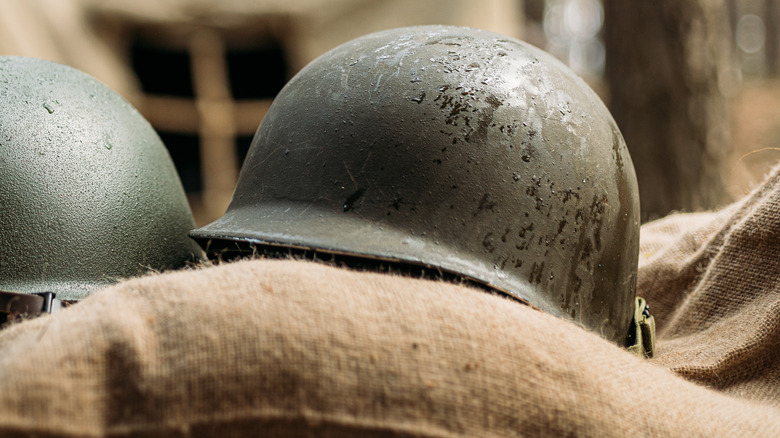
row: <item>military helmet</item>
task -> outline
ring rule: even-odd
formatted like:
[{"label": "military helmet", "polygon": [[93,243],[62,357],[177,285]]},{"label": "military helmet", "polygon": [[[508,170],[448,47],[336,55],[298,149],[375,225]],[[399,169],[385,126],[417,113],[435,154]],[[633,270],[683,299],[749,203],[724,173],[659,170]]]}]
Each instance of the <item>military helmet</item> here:
[{"label": "military helmet", "polygon": [[[165,146],[148,122],[127,102],[98,81],[72,68],[39,59],[0,56],[0,189],[0,291],[27,294],[53,292],[60,300],[80,300],[99,288],[146,271],[176,268],[202,256],[202,250],[186,235],[195,225],[182,186]],[[27,296],[10,299],[13,303],[36,302]]]},{"label": "military helmet", "polygon": [[463,277],[503,292],[550,313],[571,319],[611,340],[623,342],[633,315],[638,251],[639,208],[636,178],[626,145],[611,115],[594,92],[576,75],[550,55],[523,42],[487,31],[447,26],[423,26],[390,30],[361,37],[320,56],[293,77],[278,95],[257,130],[226,214],[216,221],[191,233],[192,237],[216,247],[231,242],[304,249],[422,266]]}]

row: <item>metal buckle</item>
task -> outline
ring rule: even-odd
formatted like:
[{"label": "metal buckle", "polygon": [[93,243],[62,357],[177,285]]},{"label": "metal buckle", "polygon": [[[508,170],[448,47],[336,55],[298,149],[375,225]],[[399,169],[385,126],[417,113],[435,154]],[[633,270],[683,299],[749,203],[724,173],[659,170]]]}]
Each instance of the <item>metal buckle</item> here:
[{"label": "metal buckle", "polygon": [[37,317],[44,313],[52,313],[62,309],[62,304],[61,300],[56,299],[56,294],[52,292],[45,292],[33,294],[26,294],[4,291],[0,291],[0,313],[23,315],[27,317]]},{"label": "metal buckle", "polygon": [[629,351],[639,356],[648,358],[652,358],[655,352],[655,320],[649,311],[649,307],[644,299],[640,297],[636,297],[634,314],[626,341],[626,345]]}]

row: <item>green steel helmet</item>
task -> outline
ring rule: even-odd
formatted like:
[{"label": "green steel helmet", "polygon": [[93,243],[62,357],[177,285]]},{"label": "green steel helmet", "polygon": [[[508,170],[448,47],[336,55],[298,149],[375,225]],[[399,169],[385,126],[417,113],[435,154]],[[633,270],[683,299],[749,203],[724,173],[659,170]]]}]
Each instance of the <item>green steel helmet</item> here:
[{"label": "green steel helmet", "polygon": [[426,26],[395,29],[368,35],[342,45],[316,59],[291,79],[274,101],[257,130],[226,215],[190,234],[210,249],[224,245],[296,248],[418,266],[459,276],[518,298],[546,312],[573,320],[608,339],[623,342],[634,314],[639,230],[638,191],[632,162],[616,123],[595,93],[577,76],[552,56],[523,42],[487,31],[447,26]]},{"label": "green steel helmet", "polygon": [[[195,225],[179,178],[165,147],[149,123],[127,102],[104,85],[85,74],[68,67],[39,59],[0,56],[0,182],[0,292],[26,295],[53,292],[59,300],[80,300],[99,288],[149,270],[163,270],[181,267],[189,261],[202,257],[202,249],[186,235]],[[33,302],[23,295],[12,300]]]}]

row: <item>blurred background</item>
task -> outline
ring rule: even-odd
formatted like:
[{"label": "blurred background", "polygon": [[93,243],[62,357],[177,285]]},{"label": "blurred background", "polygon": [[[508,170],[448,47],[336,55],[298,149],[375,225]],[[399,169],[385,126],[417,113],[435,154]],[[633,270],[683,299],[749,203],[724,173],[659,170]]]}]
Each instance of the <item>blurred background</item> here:
[{"label": "blurred background", "polygon": [[91,74],[127,98],[147,117],[165,142],[181,176],[199,226],[219,217],[227,207],[241,164],[256,128],[278,90],[303,66],[327,50],[366,33],[405,25],[448,24],[478,27],[525,40],[558,56],[591,84],[609,106],[629,145],[640,181],[643,221],[677,210],[690,211],[714,208],[744,195],[757,185],[780,157],[780,34],[780,0],[406,0],[0,0],[0,54],[32,56],[67,64]]}]

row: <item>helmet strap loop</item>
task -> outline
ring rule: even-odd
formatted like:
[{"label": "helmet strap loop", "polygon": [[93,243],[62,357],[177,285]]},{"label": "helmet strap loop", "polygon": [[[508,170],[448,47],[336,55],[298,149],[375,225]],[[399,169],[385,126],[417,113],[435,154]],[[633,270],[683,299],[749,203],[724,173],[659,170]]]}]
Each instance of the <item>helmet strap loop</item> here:
[{"label": "helmet strap loop", "polygon": [[46,292],[34,294],[27,294],[3,291],[0,291],[0,322],[4,323],[13,320],[18,320],[34,318],[41,315],[55,312],[62,308],[62,301],[55,298],[55,294],[51,292]]},{"label": "helmet strap loop", "polygon": [[636,355],[648,358],[653,358],[655,347],[655,322],[654,318],[650,313],[646,300],[640,297],[636,297],[634,314],[630,326],[626,342],[627,349]]}]

